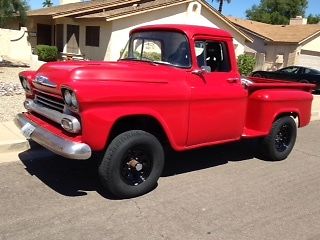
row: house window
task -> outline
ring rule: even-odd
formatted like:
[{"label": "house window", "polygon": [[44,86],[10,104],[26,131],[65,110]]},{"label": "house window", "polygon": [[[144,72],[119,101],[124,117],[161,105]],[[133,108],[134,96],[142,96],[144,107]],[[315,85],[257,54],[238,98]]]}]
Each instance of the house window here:
[{"label": "house window", "polygon": [[98,26],[86,26],[86,46],[88,46],[99,47],[100,39],[100,27]]}]

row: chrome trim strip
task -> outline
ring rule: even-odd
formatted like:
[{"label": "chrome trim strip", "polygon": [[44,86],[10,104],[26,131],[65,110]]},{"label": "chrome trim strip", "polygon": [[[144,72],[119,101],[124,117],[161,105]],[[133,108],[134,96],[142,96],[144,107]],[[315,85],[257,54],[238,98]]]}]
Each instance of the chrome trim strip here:
[{"label": "chrome trim strip", "polygon": [[36,96],[35,100],[40,103],[46,106],[48,106],[55,109],[59,111],[63,111],[64,107],[60,106],[60,107],[55,105],[51,103],[49,103],[40,98],[36,95]]},{"label": "chrome trim strip", "polygon": [[60,106],[63,108],[64,107],[64,103],[61,103],[57,101],[55,101],[49,98],[36,94],[36,97],[49,102]]},{"label": "chrome trim strip", "polygon": [[66,119],[70,120],[73,124],[73,129],[72,133],[79,133],[81,130],[81,125],[78,119],[70,115],[64,114],[58,111],[50,109],[46,107],[36,103],[32,100],[31,99],[27,99],[24,103],[25,108],[29,111],[33,111],[57,123],[61,125],[61,121],[62,119]]},{"label": "chrome trim strip", "polygon": [[67,140],[52,133],[33,122],[25,117],[24,114],[18,114],[14,121],[17,127],[21,129],[28,123],[35,127],[35,129],[31,135],[30,138],[39,144],[51,151],[57,154],[70,159],[83,160],[90,159],[92,152],[90,146],[84,143],[75,142]]}]

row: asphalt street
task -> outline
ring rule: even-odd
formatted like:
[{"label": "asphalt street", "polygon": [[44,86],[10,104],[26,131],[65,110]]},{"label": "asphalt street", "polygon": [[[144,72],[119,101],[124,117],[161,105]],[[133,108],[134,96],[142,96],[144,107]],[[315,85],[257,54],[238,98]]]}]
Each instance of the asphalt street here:
[{"label": "asphalt street", "polygon": [[40,149],[19,154],[19,159],[13,155],[0,156],[4,160],[13,162],[0,163],[0,240],[37,239],[41,240],[118,239],[169,239],[258,240],[320,240],[320,121],[316,121],[309,126],[299,130],[296,146],[288,159],[277,162],[269,162],[254,158],[256,143],[249,141],[183,153],[173,153],[167,158],[168,163],[156,189],[142,197],[126,200],[117,200],[102,191],[96,176],[96,164],[92,162],[71,161],[58,157]]}]

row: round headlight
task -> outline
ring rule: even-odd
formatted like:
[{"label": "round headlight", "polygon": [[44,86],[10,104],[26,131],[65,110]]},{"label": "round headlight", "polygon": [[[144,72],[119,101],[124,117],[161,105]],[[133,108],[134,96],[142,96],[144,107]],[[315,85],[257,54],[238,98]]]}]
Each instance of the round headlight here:
[{"label": "round headlight", "polygon": [[76,98],[76,96],[74,92],[72,92],[72,98],[71,96],[72,105],[74,108],[78,108],[78,102]]},{"label": "round headlight", "polygon": [[64,99],[66,103],[66,104],[70,106],[72,103],[72,96],[70,92],[71,91],[66,90],[64,93]]},{"label": "round headlight", "polygon": [[22,86],[26,91],[28,87],[28,83],[26,79],[24,77],[21,82],[22,84]]}]

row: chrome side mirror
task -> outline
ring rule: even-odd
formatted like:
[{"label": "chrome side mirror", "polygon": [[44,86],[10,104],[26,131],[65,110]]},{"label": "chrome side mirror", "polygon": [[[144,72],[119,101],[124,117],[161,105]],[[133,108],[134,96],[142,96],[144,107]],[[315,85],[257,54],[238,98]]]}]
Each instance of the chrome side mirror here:
[{"label": "chrome side mirror", "polygon": [[211,72],[211,67],[209,66],[201,66],[201,68],[199,69],[193,70],[192,73],[199,76],[203,76],[205,73],[210,72]]}]

